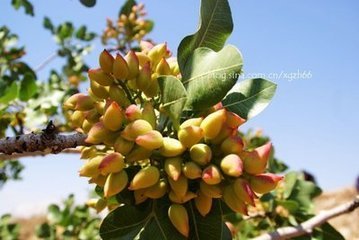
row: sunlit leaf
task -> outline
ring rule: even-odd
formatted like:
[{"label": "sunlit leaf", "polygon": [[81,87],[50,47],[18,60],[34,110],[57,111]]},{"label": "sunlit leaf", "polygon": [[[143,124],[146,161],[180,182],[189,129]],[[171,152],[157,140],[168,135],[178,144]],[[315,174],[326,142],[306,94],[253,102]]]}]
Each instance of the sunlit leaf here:
[{"label": "sunlit leaf", "polygon": [[222,100],[230,89],[234,86],[241,71],[243,62],[242,61],[242,57],[239,51],[234,46],[228,45],[218,52],[216,52],[208,48],[197,48],[190,57],[183,72],[182,81],[186,88],[188,97],[186,105],[186,109],[195,110],[202,110],[214,105]]},{"label": "sunlit leaf", "polygon": [[269,104],[276,90],[276,84],[270,81],[263,79],[257,78],[259,79],[251,79],[245,80],[239,83],[230,91],[226,97],[222,102],[224,107],[233,112],[241,116],[242,118],[249,119],[255,116],[265,109]]},{"label": "sunlit leaf", "polygon": [[215,51],[218,51],[222,49],[227,39],[231,33],[233,29],[233,24],[232,20],[231,11],[227,0],[201,0],[201,8],[200,25],[198,30],[195,34],[185,37],[181,42],[178,48],[178,62],[182,73],[188,61],[190,56],[194,50],[200,47],[206,47],[211,49]]},{"label": "sunlit leaf", "polygon": [[161,92],[161,96],[162,108],[168,115],[171,119],[174,126],[176,130],[179,126],[181,114],[186,101],[187,97],[186,91],[181,81],[173,76],[160,76],[158,80]]}]

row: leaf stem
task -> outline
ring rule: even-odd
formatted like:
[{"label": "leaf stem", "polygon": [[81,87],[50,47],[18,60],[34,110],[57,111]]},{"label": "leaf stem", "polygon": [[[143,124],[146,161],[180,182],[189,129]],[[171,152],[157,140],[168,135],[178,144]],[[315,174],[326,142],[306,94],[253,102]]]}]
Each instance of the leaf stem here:
[{"label": "leaf stem", "polygon": [[136,102],[134,100],[130,91],[127,87],[125,83],[122,81],[117,79],[118,84],[123,88],[127,96],[127,97],[132,104],[136,104]]}]

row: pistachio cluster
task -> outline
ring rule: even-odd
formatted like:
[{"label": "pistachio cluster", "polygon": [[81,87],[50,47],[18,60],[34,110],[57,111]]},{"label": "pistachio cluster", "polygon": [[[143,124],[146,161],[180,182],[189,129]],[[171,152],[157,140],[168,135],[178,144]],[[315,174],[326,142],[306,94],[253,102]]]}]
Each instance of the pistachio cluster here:
[{"label": "pistachio cluster", "polygon": [[107,44],[109,40],[113,40],[117,43],[120,42],[120,45],[130,42],[135,41],[141,41],[152,29],[153,23],[145,18],[147,14],[144,8],[144,4],[141,3],[136,5],[132,6],[130,13],[122,13],[119,17],[115,24],[111,19],[107,19],[106,27],[101,37],[103,43]]},{"label": "pistachio cluster", "polygon": [[178,64],[170,59],[166,44],[160,44],[139,52],[130,51],[124,58],[118,54],[115,58],[106,51],[102,52],[99,59],[100,68],[90,70],[88,74],[90,79],[89,95],[79,93],[72,96],[63,105],[72,112],[71,121],[73,126],[88,135],[86,141],[94,146],[82,148],[82,158],[87,159],[80,171],[80,176],[91,178],[89,183],[94,183],[103,188],[104,198],[97,201],[92,200],[89,204],[100,211],[110,204],[108,200],[125,190],[133,193],[136,205],[150,199],[157,199],[167,196],[172,203],[168,211],[169,218],[178,231],[186,237],[189,233],[188,210],[182,205],[192,199],[198,211],[202,216],[206,216],[211,210],[213,199],[221,199],[235,212],[247,214],[247,205],[255,205],[256,194],[262,194],[273,190],[282,177],[265,172],[271,149],[271,142],[252,150],[247,149],[237,129],[246,121],[238,115],[225,109],[220,103],[201,116],[184,120],[177,131],[164,131],[159,125],[160,100],[157,79],[158,75],[179,75]]}]

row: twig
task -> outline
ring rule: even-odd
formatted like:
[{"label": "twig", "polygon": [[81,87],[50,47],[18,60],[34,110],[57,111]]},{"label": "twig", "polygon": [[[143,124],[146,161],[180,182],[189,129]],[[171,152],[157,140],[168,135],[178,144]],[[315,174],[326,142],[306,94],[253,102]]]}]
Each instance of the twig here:
[{"label": "twig", "polygon": [[[36,151],[34,152],[15,153],[14,153],[10,155],[6,154],[0,154],[0,161],[11,160],[17,159],[25,157],[34,157],[43,156],[47,155],[47,153],[42,151]],[[74,148],[67,148],[69,149],[65,149],[60,153],[78,154],[81,152],[80,149]]]},{"label": "twig", "polygon": [[87,135],[79,133],[69,134],[58,134],[56,128],[51,121],[43,131],[39,133],[33,133],[21,135],[14,137],[7,137],[0,140],[0,153],[7,155],[11,155],[15,153],[26,153],[43,152],[44,154],[48,153],[52,153],[56,154],[64,150],[64,149],[75,148],[78,146],[85,146],[92,145],[85,142]]},{"label": "twig", "polygon": [[129,100],[130,100],[131,104],[136,104],[136,103],[133,98],[131,93],[127,87],[125,83],[124,83],[120,80],[116,81],[118,82],[121,87],[122,87],[125,92],[126,95]]},{"label": "twig", "polygon": [[304,235],[311,234],[314,228],[319,226],[326,222],[330,219],[338,216],[344,214],[354,211],[355,209],[359,207],[359,194],[353,201],[346,203],[334,208],[320,212],[319,214],[310,219],[295,227],[284,227],[280,228],[275,231],[270,233],[266,233],[260,236],[253,239],[254,240],[278,240],[291,239],[298,236]]},{"label": "twig", "polygon": [[59,53],[55,52],[53,53],[48,57],[34,69],[35,72],[39,72],[41,70],[48,64],[55,59],[58,55],[58,54]]}]

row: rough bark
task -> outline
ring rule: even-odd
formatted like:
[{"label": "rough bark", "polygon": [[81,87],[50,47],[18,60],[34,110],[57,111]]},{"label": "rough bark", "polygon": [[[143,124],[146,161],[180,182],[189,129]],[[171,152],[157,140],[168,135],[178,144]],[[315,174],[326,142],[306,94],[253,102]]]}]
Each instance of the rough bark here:
[{"label": "rough bark", "polygon": [[49,153],[55,154],[69,148],[74,148],[78,146],[85,146],[90,145],[85,142],[87,135],[79,133],[67,134],[59,134],[56,129],[56,127],[50,122],[47,127],[38,133],[33,133],[12,137],[7,137],[0,140],[0,153],[3,153],[3,155],[9,155],[22,153],[43,152],[44,154]]}]

